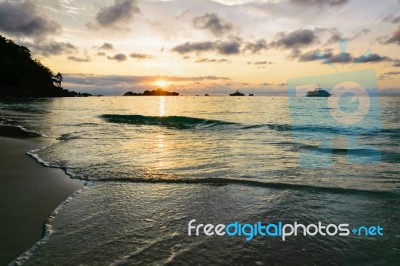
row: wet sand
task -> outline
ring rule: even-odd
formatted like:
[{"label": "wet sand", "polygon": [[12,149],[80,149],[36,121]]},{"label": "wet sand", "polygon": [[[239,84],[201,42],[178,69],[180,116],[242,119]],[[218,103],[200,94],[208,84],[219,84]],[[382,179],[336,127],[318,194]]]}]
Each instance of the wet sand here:
[{"label": "wet sand", "polygon": [[29,248],[42,237],[44,222],[54,209],[69,196],[84,185],[82,181],[72,179],[68,176],[60,169],[55,169],[42,166],[25,153],[30,150],[41,147],[46,144],[38,138],[32,138],[32,135],[24,133],[20,128],[0,127],[0,224],[0,265],[5,265],[14,259]]}]

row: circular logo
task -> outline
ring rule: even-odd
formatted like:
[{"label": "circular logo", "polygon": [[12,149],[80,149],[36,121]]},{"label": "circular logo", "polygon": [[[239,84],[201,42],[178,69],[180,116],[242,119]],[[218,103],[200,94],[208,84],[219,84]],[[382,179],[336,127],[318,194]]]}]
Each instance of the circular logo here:
[{"label": "circular logo", "polygon": [[[370,98],[367,90],[363,86],[358,83],[350,81],[342,82],[335,86],[332,90],[332,96],[328,98],[327,104],[330,109],[330,113],[333,118],[338,122],[347,125],[351,125],[356,124],[363,120],[368,113],[370,108]],[[355,105],[357,105],[357,108],[351,108]]]}]

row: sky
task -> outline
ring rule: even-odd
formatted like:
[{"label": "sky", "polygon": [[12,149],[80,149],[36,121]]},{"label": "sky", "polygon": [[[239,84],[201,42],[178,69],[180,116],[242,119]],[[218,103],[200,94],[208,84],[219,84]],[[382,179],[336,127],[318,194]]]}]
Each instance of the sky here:
[{"label": "sky", "polygon": [[[237,90],[258,95],[285,95],[285,84],[290,79],[368,69],[375,70],[380,95],[400,94],[400,0],[172,0],[0,0],[0,34],[30,49],[33,56],[56,73],[61,72],[64,77],[63,88],[95,94],[120,95],[128,91],[141,92],[147,89],[161,88],[187,95],[205,94],[224,95]],[[339,43],[347,45],[342,58]],[[361,56],[363,60],[354,66]],[[326,64],[327,60],[336,66]]]}]

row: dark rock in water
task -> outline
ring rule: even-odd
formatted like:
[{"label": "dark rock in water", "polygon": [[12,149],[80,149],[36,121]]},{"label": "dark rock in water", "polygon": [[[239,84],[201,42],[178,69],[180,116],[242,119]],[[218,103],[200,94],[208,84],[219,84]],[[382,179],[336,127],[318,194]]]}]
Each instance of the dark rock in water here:
[{"label": "dark rock in water", "polygon": [[153,91],[146,90],[142,93],[135,93],[131,92],[131,91],[124,94],[123,96],[179,96],[179,93],[175,92],[173,92],[165,91],[161,89],[156,89],[158,90],[151,90]]},{"label": "dark rock in water", "polygon": [[308,91],[306,95],[308,97],[330,97],[332,94],[327,91],[320,88],[321,87],[316,87],[314,91]]},{"label": "dark rock in water", "polygon": [[229,94],[231,96],[245,96],[245,95],[237,90],[237,92]]},{"label": "dark rock in water", "polygon": [[15,44],[12,40],[7,39],[0,35],[0,98],[9,97],[69,97],[78,96],[78,93],[66,90],[61,87],[61,83],[63,79],[61,72],[54,75],[50,69],[42,64],[37,59],[32,59],[30,50],[26,47]]}]

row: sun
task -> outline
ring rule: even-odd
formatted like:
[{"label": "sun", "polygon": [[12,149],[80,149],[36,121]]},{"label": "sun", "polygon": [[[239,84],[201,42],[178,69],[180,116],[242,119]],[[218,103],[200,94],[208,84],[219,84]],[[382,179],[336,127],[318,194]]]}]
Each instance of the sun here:
[{"label": "sun", "polygon": [[169,85],[169,81],[163,80],[159,80],[154,83],[154,84],[159,87],[164,88],[168,86]]}]

